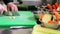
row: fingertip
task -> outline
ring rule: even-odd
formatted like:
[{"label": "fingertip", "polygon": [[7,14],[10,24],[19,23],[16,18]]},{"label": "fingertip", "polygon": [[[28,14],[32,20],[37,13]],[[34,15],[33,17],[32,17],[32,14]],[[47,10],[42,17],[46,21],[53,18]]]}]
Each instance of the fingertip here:
[{"label": "fingertip", "polygon": [[15,12],[18,12],[18,8],[16,6],[15,8]]},{"label": "fingertip", "polygon": [[16,9],[16,12],[18,12],[18,9]]}]

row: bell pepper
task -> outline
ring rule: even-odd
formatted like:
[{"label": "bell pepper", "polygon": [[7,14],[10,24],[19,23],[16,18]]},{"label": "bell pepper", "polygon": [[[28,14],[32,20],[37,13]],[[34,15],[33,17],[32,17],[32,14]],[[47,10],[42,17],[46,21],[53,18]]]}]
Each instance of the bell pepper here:
[{"label": "bell pepper", "polygon": [[44,15],[42,12],[39,16],[39,18],[41,21]]},{"label": "bell pepper", "polygon": [[58,24],[58,22],[56,21],[49,21],[48,24]]},{"label": "bell pepper", "polygon": [[56,20],[59,20],[60,18],[60,14],[56,11],[58,10],[53,9],[53,13],[55,14],[56,18]]}]

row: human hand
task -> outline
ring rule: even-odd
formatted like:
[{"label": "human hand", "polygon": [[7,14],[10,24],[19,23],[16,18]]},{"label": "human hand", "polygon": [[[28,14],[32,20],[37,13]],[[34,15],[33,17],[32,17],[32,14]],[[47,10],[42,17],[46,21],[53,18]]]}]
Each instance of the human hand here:
[{"label": "human hand", "polygon": [[7,4],[8,10],[10,10],[15,12],[19,11],[18,10],[17,6],[13,3],[9,3]]},{"label": "human hand", "polygon": [[7,12],[7,8],[6,5],[2,4],[4,5],[0,4],[0,12],[2,15],[4,11]]}]

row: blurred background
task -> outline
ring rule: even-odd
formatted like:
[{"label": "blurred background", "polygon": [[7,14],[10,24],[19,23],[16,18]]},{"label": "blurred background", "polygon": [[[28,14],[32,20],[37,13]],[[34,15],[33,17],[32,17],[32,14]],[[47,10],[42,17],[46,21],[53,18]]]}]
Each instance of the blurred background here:
[{"label": "blurred background", "polygon": [[[33,12],[35,16],[34,16],[36,20],[36,23],[39,24],[40,24],[40,22],[37,16],[39,15],[37,14],[41,11],[38,10],[38,7],[43,6],[45,6],[49,3],[52,5],[56,3],[57,1],[60,5],[60,0],[14,0],[14,2],[17,6],[19,11],[29,11]],[[12,27],[14,28],[8,29],[0,29],[0,34],[31,34],[31,33],[33,29],[33,27],[29,28],[18,28],[20,27],[16,28]]]}]

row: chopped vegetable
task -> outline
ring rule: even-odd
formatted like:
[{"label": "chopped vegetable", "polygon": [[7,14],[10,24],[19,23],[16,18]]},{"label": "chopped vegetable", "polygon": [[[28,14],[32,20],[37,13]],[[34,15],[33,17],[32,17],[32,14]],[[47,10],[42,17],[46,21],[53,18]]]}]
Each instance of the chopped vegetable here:
[{"label": "chopped vegetable", "polygon": [[52,20],[51,19],[52,15],[49,14],[45,14],[43,18],[42,19],[43,24],[44,23],[47,23]]},{"label": "chopped vegetable", "polygon": [[12,16],[12,12],[9,11],[9,16]]},{"label": "chopped vegetable", "polygon": [[51,10],[53,10],[52,6],[49,4],[47,4],[47,8]]},{"label": "chopped vegetable", "polygon": [[44,15],[42,12],[39,16],[39,18],[41,21]]},{"label": "chopped vegetable", "polygon": [[58,2],[55,3],[56,9],[59,5]]},{"label": "chopped vegetable", "polygon": [[54,9],[53,12],[55,15],[57,20],[59,20],[60,19],[60,15],[57,11],[57,10]]},{"label": "chopped vegetable", "polygon": [[57,6],[53,5],[53,9],[56,9],[56,7]]},{"label": "chopped vegetable", "polygon": [[57,26],[58,22],[56,21],[49,21],[48,24],[56,24]]},{"label": "chopped vegetable", "polygon": [[60,34],[60,31],[47,28],[42,27],[39,25],[35,25],[37,26],[34,26],[32,33],[33,34],[37,33],[35,34],[42,34],[40,33],[45,34]]}]

